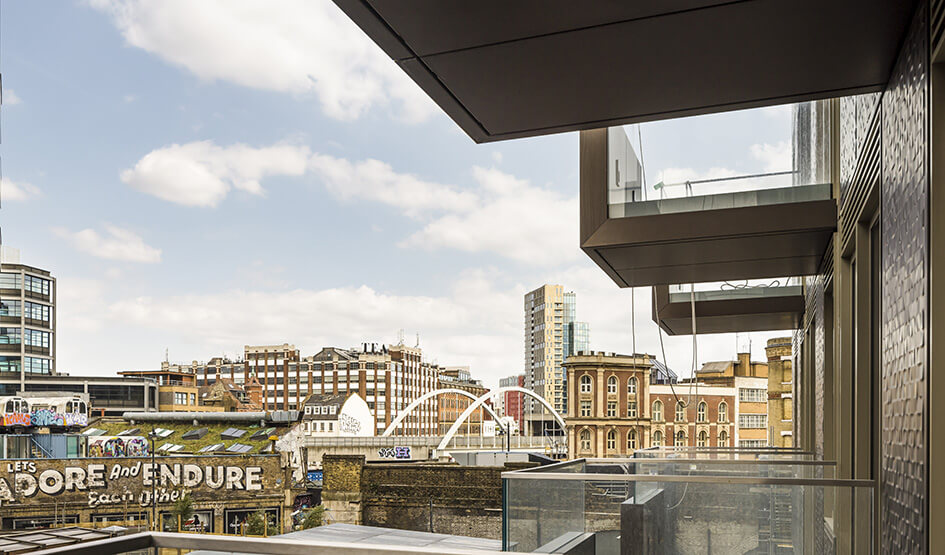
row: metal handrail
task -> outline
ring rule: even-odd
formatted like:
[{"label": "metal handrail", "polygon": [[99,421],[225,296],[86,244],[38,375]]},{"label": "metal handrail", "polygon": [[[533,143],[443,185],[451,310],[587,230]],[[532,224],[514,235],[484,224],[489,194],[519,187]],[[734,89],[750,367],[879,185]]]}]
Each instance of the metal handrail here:
[{"label": "metal handrail", "polygon": [[694,476],[672,475],[581,473],[530,473],[526,470],[506,471],[501,474],[502,479],[566,480],[571,481],[612,482],[640,482],[663,483],[675,482],[684,483],[714,483],[760,485],[815,486],[828,487],[849,487],[876,488],[876,480],[856,479],[823,479],[735,476],[710,476],[700,475]]},{"label": "metal handrail", "polygon": [[31,435],[29,436],[31,445],[37,447],[43,454],[47,458],[55,458],[51,452],[44,447]]},{"label": "metal handrail", "polygon": [[232,553],[250,553],[264,555],[297,555],[303,552],[310,555],[408,555],[412,554],[445,555],[497,555],[502,552],[459,549],[433,549],[426,547],[404,546],[387,546],[379,544],[337,542],[315,542],[274,537],[265,538],[185,533],[145,532],[69,545],[31,552],[31,555],[112,555],[149,548],[187,550],[205,550]]},{"label": "metal handrail", "polygon": [[660,463],[687,464],[713,464],[726,465],[730,464],[761,465],[789,465],[830,466],[837,466],[837,461],[798,459],[712,459],[686,458],[641,458],[615,459],[588,459],[587,463],[598,464],[637,464]]}]

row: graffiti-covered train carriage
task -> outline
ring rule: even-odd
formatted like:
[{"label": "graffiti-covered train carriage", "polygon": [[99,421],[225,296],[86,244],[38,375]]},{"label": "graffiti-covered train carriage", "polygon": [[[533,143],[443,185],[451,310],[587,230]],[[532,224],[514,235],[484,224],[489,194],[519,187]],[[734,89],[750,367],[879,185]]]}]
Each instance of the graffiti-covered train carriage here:
[{"label": "graffiti-covered train carriage", "polygon": [[89,412],[88,401],[86,394],[68,393],[50,393],[38,395],[29,393],[10,396],[0,396],[0,433],[11,433],[30,428],[49,428],[61,430],[76,430],[87,425]]}]

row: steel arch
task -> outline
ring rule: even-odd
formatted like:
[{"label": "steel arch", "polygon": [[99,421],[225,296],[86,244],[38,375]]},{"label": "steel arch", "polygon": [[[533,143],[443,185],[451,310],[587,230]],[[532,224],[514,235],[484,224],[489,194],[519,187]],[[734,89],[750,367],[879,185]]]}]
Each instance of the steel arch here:
[{"label": "steel arch", "polygon": [[[394,430],[410,413],[424,402],[433,397],[443,394],[458,394],[469,398],[475,401],[479,398],[465,390],[450,388],[445,388],[427,392],[419,397],[398,413],[398,415],[385,430],[382,434],[382,437],[390,436]],[[487,412],[497,421],[497,425],[501,425],[499,416],[495,412],[490,406],[485,405]]]},{"label": "steel arch", "polygon": [[565,421],[544,398],[531,390],[517,386],[500,387],[485,394],[476,399],[457,419],[448,431],[437,448],[437,452],[444,450],[463,422],[471,415],[474,410],[480,406],[488,407],[484,402],[498,394],[511,391],[516,392],[520,392],[537,400],[551,413],[560,425],[562,430],[566,429]]}]

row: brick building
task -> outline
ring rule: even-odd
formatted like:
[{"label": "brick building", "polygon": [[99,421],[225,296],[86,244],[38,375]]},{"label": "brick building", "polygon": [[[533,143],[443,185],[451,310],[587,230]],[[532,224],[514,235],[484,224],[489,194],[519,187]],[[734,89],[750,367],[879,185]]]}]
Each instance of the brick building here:
[{"label": "brick building", "polygon": [[650,435],[649,384],[653,361],[651,355],[637,354],[628,356],[595,352],[582,353],[570,357],[565,364],[568,389],[568,407],[566,419],[569,453],[570,457],[596,457],[625,455],[648,444]]},{"label": "brick building", "polygon": [[768,363],[768,383],[767,387],[768,401],[768,442],[771,447],[793,447],[793,375],[792,352],[793,346],[791,337],[769,339],[767,343],[766,352]]},{"label": "brick building", "polygon": [[[303,357],[294,345],[245,346],[242,359],[238,360],[216,357],[205,363],[196,361],[186,365],[162,363],[161,371],[194,375],[197,387],[211,386],[221,377],[237,388],[251,380],[258,381],[261,388],[260,404],[262,410],[299,410],[306,397],[314,393],[333,394],[356,392],[368,403],[374,417],[376,433],[380,434],[409,403],[437,387],[437,367],[421,363],[422,351],[419,347],[365,343],[359,348],[325,347],[313,356]],[[411,414],[400,426],[404,435],[434,435],[438,426],[437,401],[431,398]]]},{"label": "brick building", "polygon": [[[468,367],[445,367],[438,370],[438,389],[460,389],[478,397],[488,392],[479,380],[473,380]],[[438,435],[445,435],[453,424],[471,404],[473,400],[461,394],[450,393],[439,395],[437,400],[438,406]],[[482,408],[473,412],[458,432],[459,435],[481,435],[483,418],[489,419]]]},{"label": "brick building", "polygon": [[657,446],[730,447],[758,447],[767,445],[767,365],[751,361],[745,353],[738,361],[707,362],[697,374],[697,381],[676,383],[658,378],[666,369],[650,355],[640,354],[630,356],[590,351],[572,357],[565,364],[568,373],[569,401],[567,420],[569,454],[574,457],[628,456],[638,449]]},{"label": "brick building", "polygon": [[[525,396],[522,392],[514,391],[507,391],[500,394],[502,413],[500,413],[504,416],[510,417],[515,420],[517,427],[521,430],[523,426]],[[500,387],[508,387],[510,386],[525,387],[525,375],[510,376],[499,380]]]}]

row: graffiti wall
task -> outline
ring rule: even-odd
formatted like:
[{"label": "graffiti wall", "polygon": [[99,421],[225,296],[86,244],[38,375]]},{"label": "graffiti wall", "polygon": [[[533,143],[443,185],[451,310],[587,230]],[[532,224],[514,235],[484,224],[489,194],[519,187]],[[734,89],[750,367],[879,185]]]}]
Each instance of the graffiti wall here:
[{"label": "graffiti wall", "polygon": [[97,436],[90,439],[88,445],[88,457],[141,457],[150,455],[149,443],[145,437],[137,436]]},{"label": "graffiti wall", "polygon": [[[95,459],[43,459],[11,461],[0,465],[0,506],[3,512],[18,507],[27,508],[32,505],[48,505],[54,501],[61,504],[74,504],[91,508],[102,508],[137,505],[143,508],[152,504],[152,490],[158,504],[172,503],[188,491],[195,501],[224,501],[229,498],[278,497],[284,495],[285,485],[278,455],[254,455],[242,457],[159,457],[152,468],[151,458],[127,458],[112,462]],[[115,441],[108,447],[108,442],[117,438],[108,438],[101,449],[128,449],[128,440],[144,438],[125,438],[123,448]]]},{"label": "graffiti wall", "polygon": [[51,409],[38,409],[28,413],[24,412],[17,412],[3,413],[0,419],[2,426],[35,427],[66,426],[75,426],[79,427],[88,425],[88,418],[87,414],[81,413],[59,413]]}]

